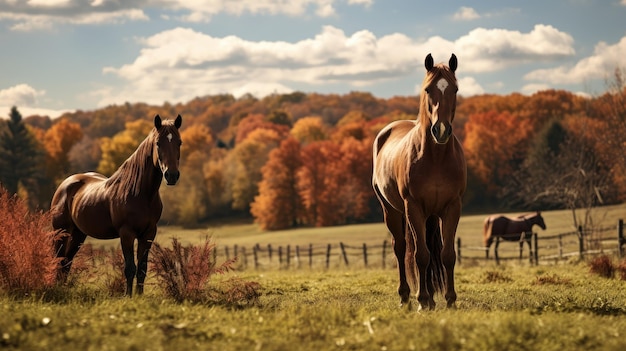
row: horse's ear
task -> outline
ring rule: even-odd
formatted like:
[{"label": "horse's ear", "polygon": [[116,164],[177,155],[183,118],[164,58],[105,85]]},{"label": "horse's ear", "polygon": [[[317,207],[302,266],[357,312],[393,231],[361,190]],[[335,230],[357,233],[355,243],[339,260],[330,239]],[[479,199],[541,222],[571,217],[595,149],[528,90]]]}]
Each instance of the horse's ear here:
[{"label": "horse's ear", "polygon": [[154,119],[154,124],[157,129],[160,129],[162,125],[162,121],[160,116],[157,114]]},{"label": "horse's ear", "polygon": [[179,129],[181,127],[182,123],[182,118],[180,114],[178,114],[176,119],[175,120],[174,124],[177,129]]},{"label": "horse's ear", "polygon": [[431,71],[434,65],[434,63],[432,55],[430,53],[426,56],[425,63],[425,67],[427,71]]},{"label": "horse's ear", "polygon": [[449,61],[449,67],[453,73],[454,72],[455,72],[458,66],[458,61],[456,56],[453,52]]}]

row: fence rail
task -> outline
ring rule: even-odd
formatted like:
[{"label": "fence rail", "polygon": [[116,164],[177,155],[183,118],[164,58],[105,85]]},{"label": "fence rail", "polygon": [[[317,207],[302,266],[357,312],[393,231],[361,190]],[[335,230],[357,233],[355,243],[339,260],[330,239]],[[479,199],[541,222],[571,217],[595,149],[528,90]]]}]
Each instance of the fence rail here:
[{"label": "fence rail", "polygon": [[[251,247],[247,247],[236,245],[230,246],[220,246],[213,251],[215,258],[219,255],[227,259],[238,257],[238,267],[245,269],[252,268],[256,269],[275,268],[284,269],[308,267],[323,267],[328,268],[340,266],[385,267],[397,265],[390,242],[386,240],[379,244],[348,244],[341,242],[335,244],[315,245],[293,245],[275,246],[271,244],[263,245],[257,244]],[[575,256],[583,258],[587,255],[612,252],[616,252],[620,258],[624,255],[623,247],[626,243],[623,220],[619,219],[617,226],[601,228],[590,231],[580,230],[547,236],[539,236],[535,233],[528,233],[524,236],[530,243],[530,251],[527,257],[532,264],[537,264],[541,261],[556,261]],[[462,239],[458,236],[456,245],[457,259],[459,263],[467,259],[485,259],[485,247],[462,246]],[[495,261],[521,259],[521,256],[502,256],[496,250]],[[500,247],[498,251],[508,252],[515,251],[507,247]]]}]

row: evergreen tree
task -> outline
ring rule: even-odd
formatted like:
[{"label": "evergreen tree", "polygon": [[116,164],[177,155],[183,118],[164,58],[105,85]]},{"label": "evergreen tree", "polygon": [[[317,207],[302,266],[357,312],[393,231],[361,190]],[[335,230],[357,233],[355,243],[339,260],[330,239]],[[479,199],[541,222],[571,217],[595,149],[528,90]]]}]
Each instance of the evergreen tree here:
[{"label": "evergreen tree", "polygon": [[0,182],[5,189],[11,194],[17,193],[20,184],[31,192],[35,191],[42,165],[43,160],[41,151],[33,135],[26,127],[21,115],[15,106],[11,108],[10,119],[0,124]]}]

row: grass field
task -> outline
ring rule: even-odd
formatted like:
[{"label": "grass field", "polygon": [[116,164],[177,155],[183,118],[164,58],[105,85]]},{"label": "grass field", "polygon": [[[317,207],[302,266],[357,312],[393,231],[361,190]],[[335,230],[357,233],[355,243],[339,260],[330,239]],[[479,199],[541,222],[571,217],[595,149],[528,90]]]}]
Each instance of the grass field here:
[{"label": "grass field", "polygon": [[626,346],[626,283],[622,280],[601,278],[590,274],[585,263],[526,268],[514,265],[459,268],[457,272],[458,310],[446,310],[441,296],[437,296],[438,309],[429,313],[399,308],[394,270],[313,270],[254,272],[238,273],[242,278],[259,282],[262,286],[262,296],[255,306],[236,309],[185,303],[178,304],[164,298],[158,287],[151,284],[143,298],[110,298],[96,286],[75,287],[65,295],[49,300],[35,296],[17,299],[0,298],[0,345],[8,349],[35,350],[488,350],[624,350]]},{"label": "grass field", "polygon": [[[167,298],[153,276],[148,277],[145,296],[131,298],[111,297],[98,278],[84,279],[72,287],[62,288],[46,295],[18,297],[0,296],[0,346],[7,349],[34,350],[410,350],[626,350],[626,281],[617,278],[607,279],[591,274],[587,261],[570,260],[557,265],[530,266],[526,264],[510,263],[498,266],[491,262],[472,262],[457,265],[458,310],[445,310],[442,296],[436,296],[437,309],[431,313],[399,308],[396,269],[340,267],[333,269],[249,269],[215,277],[211,284],[219,285],[222,280],[234,276],[261,284],[261,295],[257,303],[251,306],[235,308],[218,305],[179,303]],[[189,243],[198,243],[211,234],[219,244],[252,245],[256,243],[291,244],[324,243],[342,241],[350,243],[379,242],[388,238],[384,224],[377,224],[261,233],[254,224],[238,224],[194,230],[166,227],[160,228],[159,241],[165,243],[173,236]],[[548,235],[571,230],[569,212],[557,211],[543,213],[548,229],[540,234]],[[480,242],[483,215],[462,217],[458,235],[468,241]],[[621,215],[626,215],[626,205],[598,209],[597,218],[603,217],[606,225],[613,225]],[[120,245],[109,240],[105,245]]]}]

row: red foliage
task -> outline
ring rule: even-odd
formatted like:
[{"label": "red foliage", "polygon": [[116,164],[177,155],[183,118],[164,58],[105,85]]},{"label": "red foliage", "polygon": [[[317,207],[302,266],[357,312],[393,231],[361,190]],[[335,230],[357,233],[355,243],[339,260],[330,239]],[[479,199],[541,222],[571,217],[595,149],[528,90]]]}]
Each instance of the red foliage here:
[{"label": "red foliage", "polygon": [[51,231],[50,224],[51,218],[50,213],[36,212],[30,212],[25,201],[15,196],[11,196],[4,188],[0,187],[0,288],[12,293],[27,293],[40,291],[50,287],[55,284],[59,260],[54,253],[54,242],[57,236],[55,232]]}]

